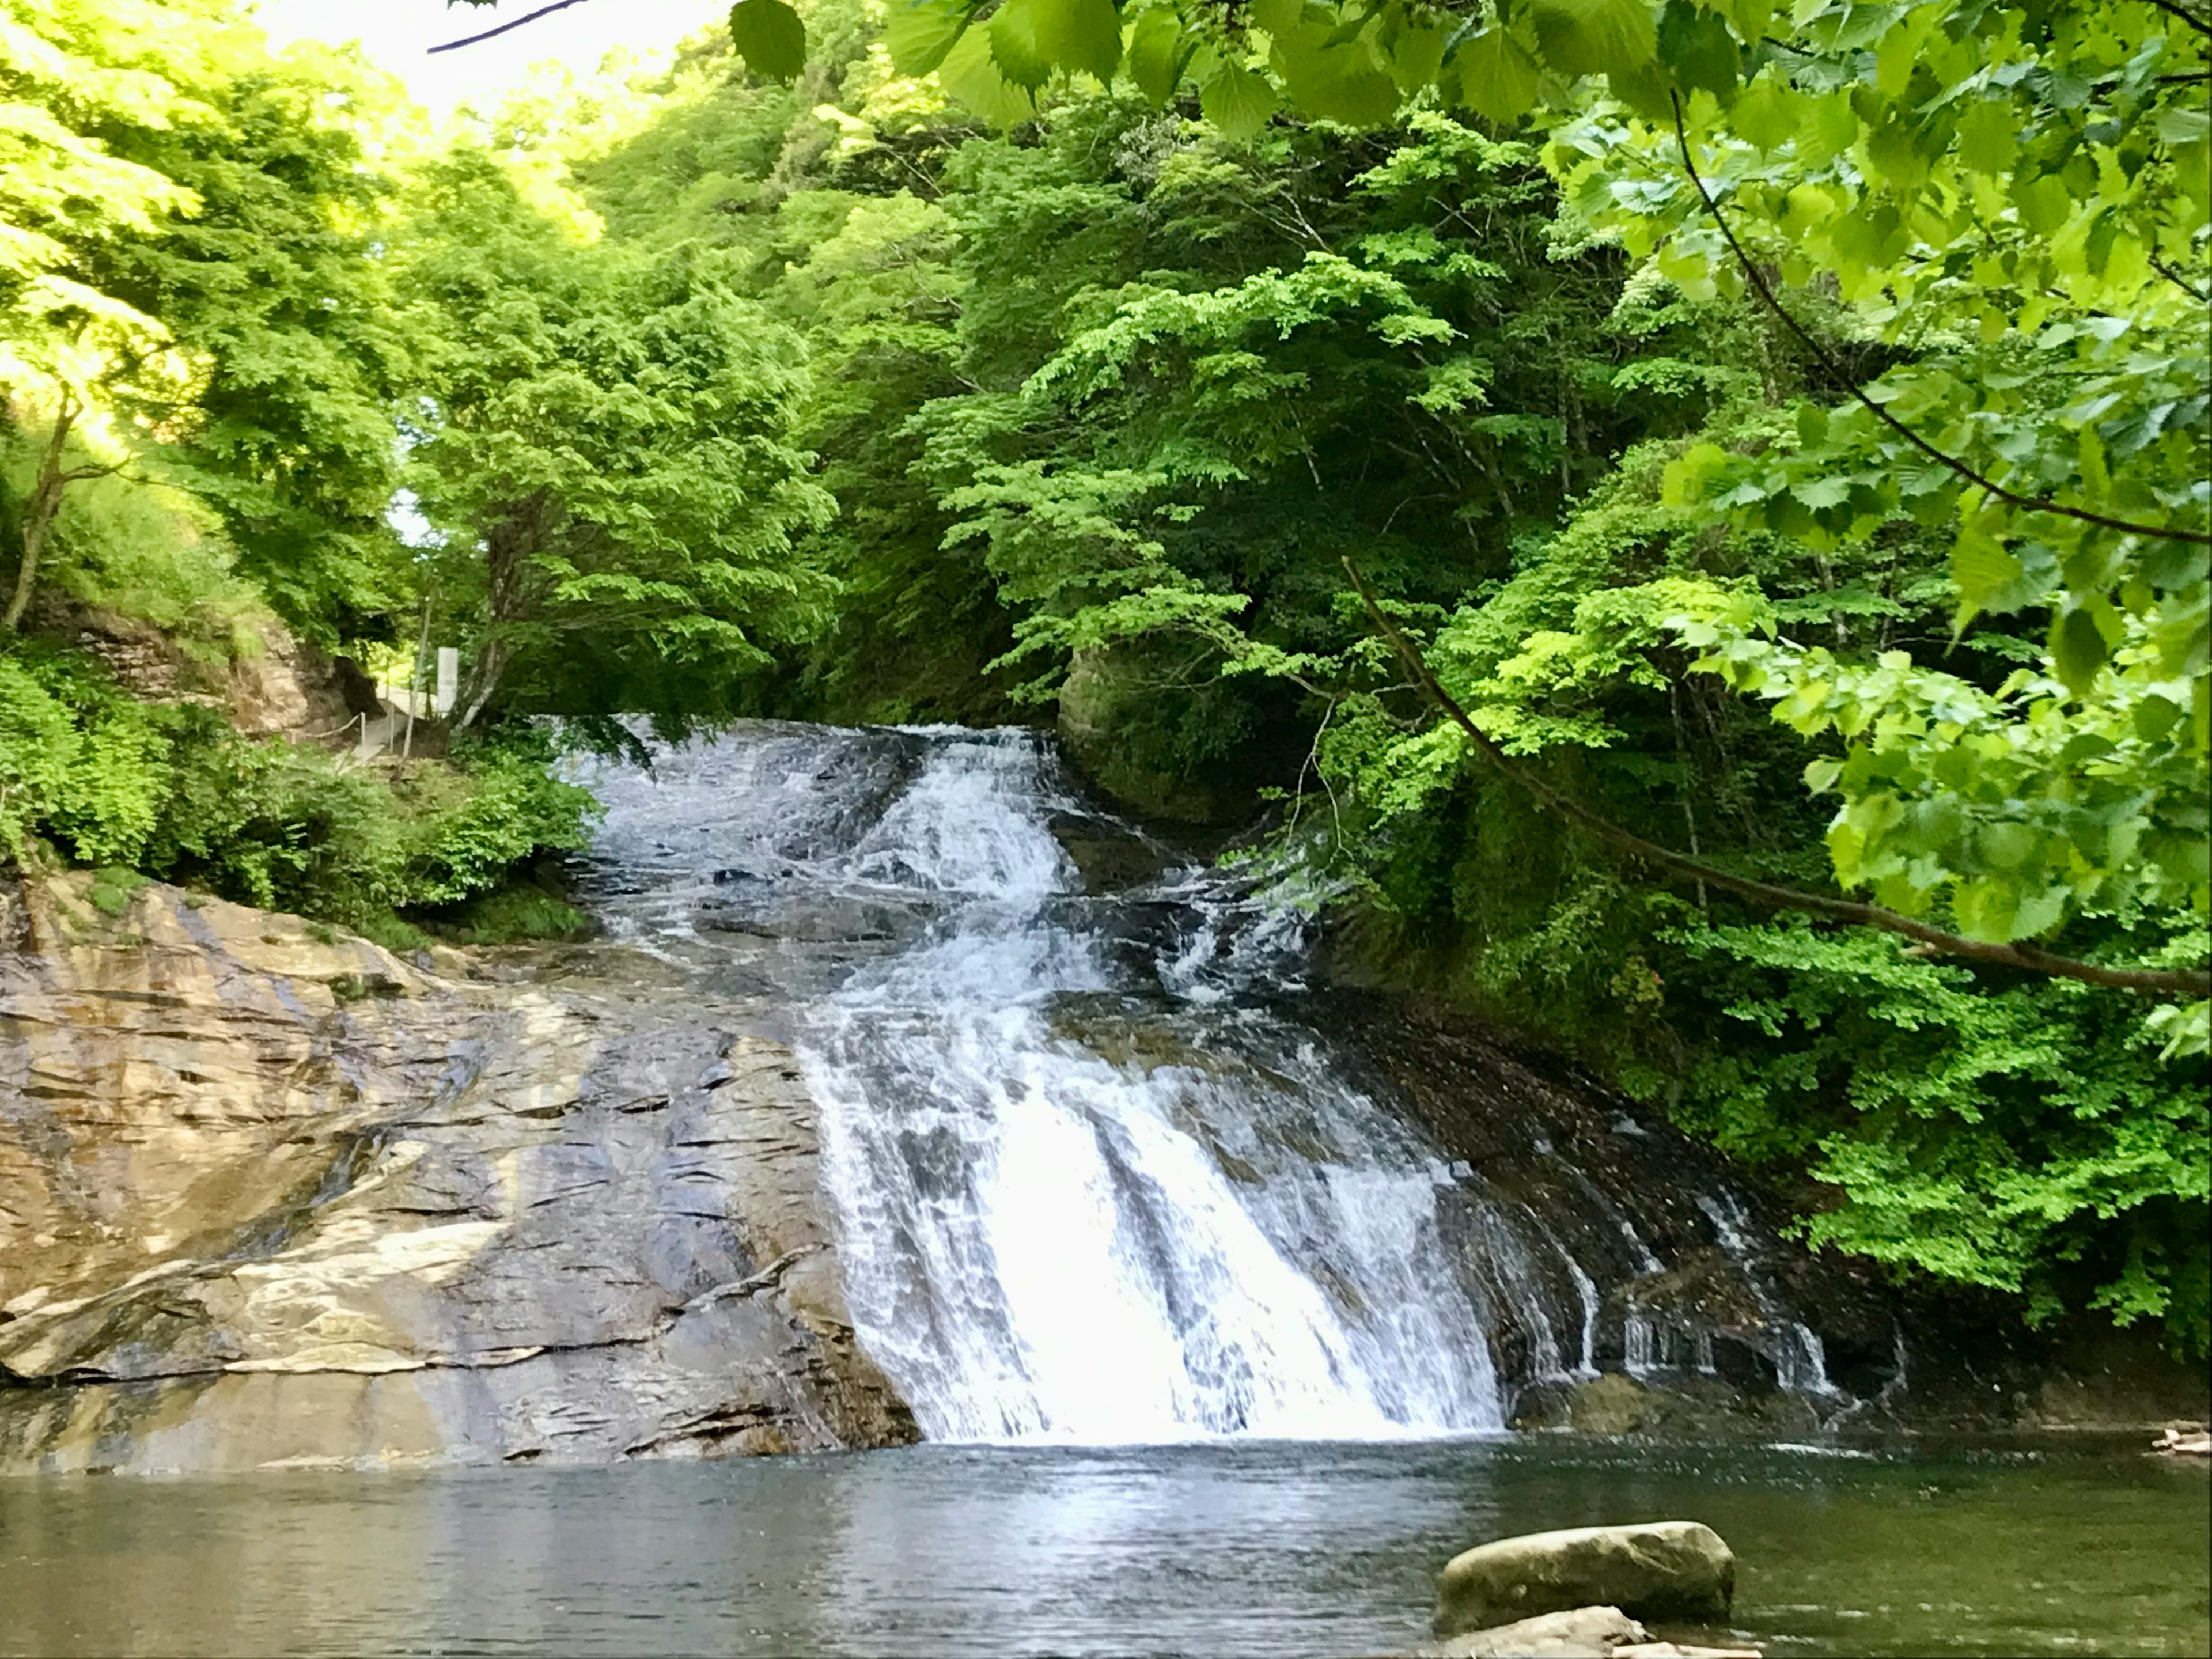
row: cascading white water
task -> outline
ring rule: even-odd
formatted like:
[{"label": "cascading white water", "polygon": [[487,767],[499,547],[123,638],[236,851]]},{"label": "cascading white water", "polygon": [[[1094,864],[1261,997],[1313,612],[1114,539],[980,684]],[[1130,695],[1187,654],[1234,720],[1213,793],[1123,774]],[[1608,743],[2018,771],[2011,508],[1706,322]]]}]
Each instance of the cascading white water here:
[{"label": "cascading white water", "polygon": [[[608,802],[592,897],[613,930],[726,989],[751,985],[791,1035],[821,1112],[822,1157],[856,1330],[933,1438],[1151,1442],[1218,1434],[1346,1438],[1495,1431],[1504,1419],[1497,1340],[1510,1329],[1515,1384],[1595,1374],[1601,1294],[1583,1261],[1534,1209],[1443,1154],[1275,997],[1301,988],[1306,934],[1296,871],[1234,880],[1176,857],[1077,798],[1046,744],[1028,732],[755,726],[716,742],[662,753],[650,778],[617,768],[592,779]],[[1535,1135],[1533,1150],[1587,1199],[1577,1206],[1632,1277],[1662,1265],[1630,1218],[1583,1170]],[[1711,1338],[1649,1322],[1630,1288],[1621,1350],[1631,1371],[1713,1364]],[[1061,834],[1076,819],[1154,860],[1143,874],[1091,891]],[[1729,1253],[1752,1271],[1743,1211],[1725,1194],[1705,1209]],[[1778,1360],[1784,1386],[1826,1387],[1815,1340]],[[1761,1307],[1787,1316],[1755,1279]]]},{"label": "cascading white water", "polygon": [[[1348,1437],[1496,1428],[1503,1419],[1482,1328],[1463,1291],[1434,1267],[1437,1167],[1372,1104],[1332,1079],[1264,1018],[1203,1054],[1109,1060],[1054,1030],[1048,1001],[1117,988],[1092,937],[1047,912],[1076,890],[1075,872],[1044,821],[1057,805],[1032,738],[996,733],[946,742],[852,856],[854,873],[957,898],[920,943],[851,981],[806,1019],[801,1055],[823,1110],[825,1178],[842,1213],[848,1295],[862,1336],[936,1438],[1061,1436],[1086,1442],[1150,1441],[1205,1433]],[[1310,1147],[1288,1158],[1252,1132],[1255,1121],[1305,1119]]]}]

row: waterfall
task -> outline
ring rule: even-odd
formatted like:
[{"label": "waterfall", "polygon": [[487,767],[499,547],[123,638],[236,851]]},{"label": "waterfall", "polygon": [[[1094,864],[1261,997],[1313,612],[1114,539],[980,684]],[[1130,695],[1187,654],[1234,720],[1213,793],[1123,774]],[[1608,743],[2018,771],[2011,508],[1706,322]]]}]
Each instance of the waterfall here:
[{"label": "waterfall", "polygon": [[[708,975],[746,973],[771,984],[820,1114],[822,1158],[856,1331],[934,1439],[1146,1443],[1211,1435],[1352,1438],[1498,1431],[1519,1382],[1591,1375],[1599,1295],[1590,1272],[1531,1210],[1448,1158],[1297,1012],[1307,909],[1283,900],[1297,873],[1233,878],[1168,850],[1083,799],[1046,742],[1024,731],[826,728],[751,723],[713,743],[663,753],[649,778],[617,768],[592,779],[609,805],[591,885],[611,929]],[[1631,1240],[1640,1268],[1658,1264],[1630,1223],[1579,1173],[1605,1223]],[[1119,871],[1085,872],[1085,846]],[[1500,1377],[1508,1332],[1516,1374]]]}]

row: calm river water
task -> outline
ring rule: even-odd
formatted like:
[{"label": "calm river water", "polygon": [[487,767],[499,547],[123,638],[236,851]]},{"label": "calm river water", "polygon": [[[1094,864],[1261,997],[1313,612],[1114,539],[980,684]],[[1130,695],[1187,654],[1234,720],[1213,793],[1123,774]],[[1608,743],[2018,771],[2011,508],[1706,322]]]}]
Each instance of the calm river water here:
[{"label": "calm river water", "polygon": [[1381,1445],[1220,1443],[1102,1451],[930,1446],[897,1452],[574,1471],[514,1469],[374,1475],[305,1471],[179,1481],[73,1479],[0,1482],[0,1654],[1061,1654],[1351,1655],[1402,1651],[1425,1638],[1434,1571],[1459,1547],[1511,1532],[1668,1516],[1704,1519],[1731,1542],[1741,1562],[1736,1628],[1778,1655],[2208,1654],[2208,1471],[2081,1443],[1847,1454],[1813,1448],[1676,1449],[1531,1438]]}]

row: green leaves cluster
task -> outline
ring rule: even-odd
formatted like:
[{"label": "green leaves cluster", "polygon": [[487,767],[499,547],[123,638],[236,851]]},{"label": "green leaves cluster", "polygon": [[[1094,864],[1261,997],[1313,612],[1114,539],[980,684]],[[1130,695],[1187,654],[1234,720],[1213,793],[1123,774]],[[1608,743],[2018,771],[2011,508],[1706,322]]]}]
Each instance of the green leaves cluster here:
[{"label": "green leaves cluster", "polygon": [[2200,1352],[2212,1308],[2212,1237],[2206,1200],[2212,1141],[2204,1063],[2162,1064],[2142,1037],[2106,1017],[2099,994],[2067,983],[1990,990],[1959,968],[1901,959],[1879,939],[1819,935],[1802,927],[1695,928],[1681,936],[1692,975],[1724,1002],[1732,1039],[1703,1054],[1683,1078],[1677,1115],[1734,1154],[1759,1163],[1801,1159],[1840,1200],[1804,1222],[1806,1237],[1934,1277],[2019,1294],[2037,1321],[2087,1302],[2123,1322],[2155,1320]]},{"label": "green leaves cluster", "polygon": [[400,252],[400,285],[416,328],[425,384],[407,480],[445,547],[428,564],[448,616],[467,619],[475,649],[458,721],[465,728],[490,709],[593,715],[646,711],[677,725],[726,710],[729,686],[769,659],[758,641],[801,638],[821,623],[828,586],[791,552],[793,532],[827,517],[830,502],[788,435],[803,380],[799,342],[736,290],[727,261],[696,248],[654,251],[580,235],[522,197],[511,173],[484,151],[459,150],[425,171],[420,207]]},{"label": "green leaves cluster", "polygon": [[388,931],[395,909],[422,915],[501,888],[515,866],[545,849],[582,848],[595,805],[587,792],[555,778],[545,739],[521,731],[462,751],[454,765],[422,763],[393,777],[347,766],[313,746],[240,737],[220,714],[202,705],[151,705],[126,696],[87,657],[26,645],[0,657],[0,834],[12,859],[35,858],[42,839],[83,863],[132,868],[253,904]]}]

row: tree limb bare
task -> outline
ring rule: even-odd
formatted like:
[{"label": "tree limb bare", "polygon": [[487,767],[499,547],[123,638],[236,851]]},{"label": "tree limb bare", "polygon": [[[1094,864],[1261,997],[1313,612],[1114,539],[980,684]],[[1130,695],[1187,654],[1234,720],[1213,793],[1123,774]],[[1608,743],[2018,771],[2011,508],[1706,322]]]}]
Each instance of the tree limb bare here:
[{"label": "tree limb bare", "polygon": [[543,17],[582,2],[582,0],[555,0],[550,3],[492,28],[473,35],[442,43],[428,48],[429,54],[447,52],[490,40],[521,27]]}]

